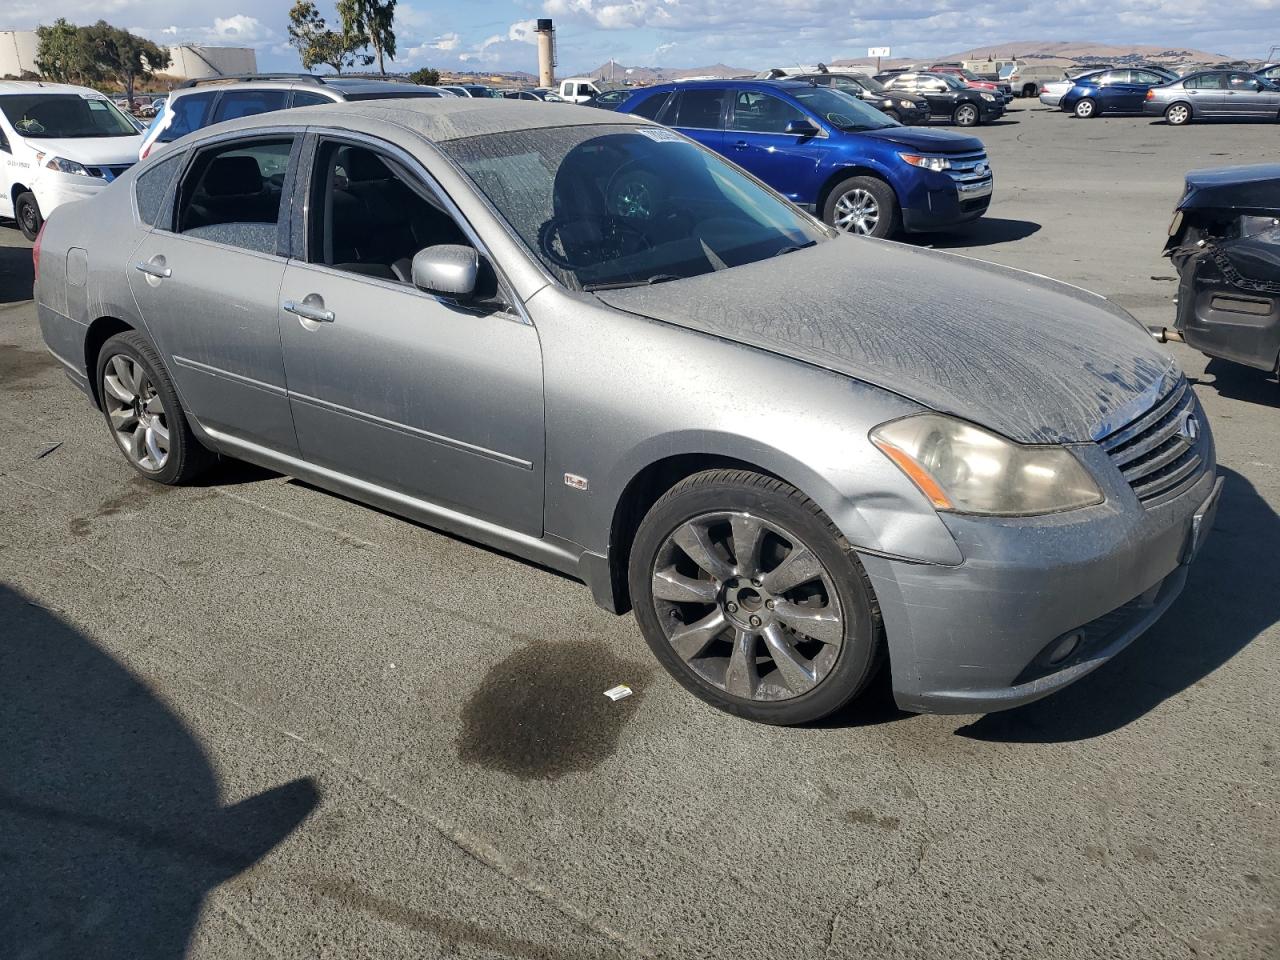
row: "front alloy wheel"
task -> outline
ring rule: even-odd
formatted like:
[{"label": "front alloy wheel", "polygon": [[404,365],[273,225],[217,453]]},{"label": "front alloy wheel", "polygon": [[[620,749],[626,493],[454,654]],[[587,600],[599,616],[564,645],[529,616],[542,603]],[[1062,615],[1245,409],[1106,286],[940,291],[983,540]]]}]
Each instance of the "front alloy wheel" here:
[{"label": "front alloy wheel", "polygon": [[962,104],[956,110],[953,118],[956,125],[963,127],[975,126],[979,120],[979,112],[976,106],[972,104]]},{"label": "front alloy wheel", "polygon": [[881,210],[877,200],[870,191],[861,187],[857,187],[840,195],[835,204],[834,226],[841,231],[863,235],[876,235],[876,229],[880,222]]}]

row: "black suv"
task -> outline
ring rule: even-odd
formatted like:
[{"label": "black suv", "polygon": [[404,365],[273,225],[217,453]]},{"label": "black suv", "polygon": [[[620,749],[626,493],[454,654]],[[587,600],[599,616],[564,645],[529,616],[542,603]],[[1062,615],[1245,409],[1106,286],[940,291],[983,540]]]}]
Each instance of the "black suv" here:
[{"label": "black suv", "polygon": [[949,120],[957,125],[966,127],[996,120],[1004,114],[1005,104],[1002,94],[967,87],[958,79],[943,74],[923,73],[900,73],[884,79],[884,88],[891,95],[907,95],[923,97],[927,101],[933,118]]},{"label": "black suv", "polygon": [[865,75],[846,73],[819,72],[785,77],[791,80],[807,81],[819,86],[825,86],[854,96],[903,124],[927,124],[930,118],[929,102],[922,97],[900,91],[888,90],[881,84]]}]

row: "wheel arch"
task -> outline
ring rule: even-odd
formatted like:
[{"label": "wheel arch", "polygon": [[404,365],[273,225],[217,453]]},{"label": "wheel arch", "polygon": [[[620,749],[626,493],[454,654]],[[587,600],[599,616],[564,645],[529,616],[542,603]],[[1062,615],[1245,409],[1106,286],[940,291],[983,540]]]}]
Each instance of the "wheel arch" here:
[{"label": "wheel arch", "polygon": [[118,317],[107,315],[98,318],[91,322],[84,338],[84,355],[88,380],[94,404],[101,410],[102,404],[99,385],[97,381],[97,363],[102,348],[108,339],[120,333],[137,330],[134,326]]},{"label": "wheel arch", "polygon": [[26,187],[24,183],[19,182],[13,184],[10,190],[10,199],[16,214],[16,209],[17,197],[23,193],[31,192],[30,188]]}]

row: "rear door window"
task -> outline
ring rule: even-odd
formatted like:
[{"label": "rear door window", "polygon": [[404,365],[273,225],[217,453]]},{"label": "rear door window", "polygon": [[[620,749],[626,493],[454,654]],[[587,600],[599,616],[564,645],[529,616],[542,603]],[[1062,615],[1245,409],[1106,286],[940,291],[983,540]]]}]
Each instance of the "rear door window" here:
[{"label": "rear door window", "polygon": [[1201,76],[1191,78],[1184,82],[1184,86],[1191,89],[1222,89],[1224,86],[1224,78],[1222,74],[1206,74]]},{"label": "rear door window", "polygon": [[630,112],[635,115],[652,120],[657,120],[663,108],[667,103],[671,96],[670,92],[660,92],[649,96],[641,100]]},{"label": "rear door window", "polygon": [[289,91],[282,89],[277,90],[230,90],[223,93],[212,122],[219,122],[283,109],[287,103]]},{"label": "rear door window", "polygon": [[168,108],[172,115],[172,119],[158,137],[159,142],[168,143],[205,126],[215,94],[211,92],[171,98]]},{"label": "rear door window", "polygon": [[722,120],[723,106],[728,94],[727,90],[702,89],[681,91],[673,126],[685,128],[719,130],[723,128]]},{"label": "rear door window", "polygon": [[258,252],[277,253],[281,212],[289,206],[282,201],[293,143],[292,136],[224,144],[201,151],[189,168],[182,182],[178,203],[177,232]]}]

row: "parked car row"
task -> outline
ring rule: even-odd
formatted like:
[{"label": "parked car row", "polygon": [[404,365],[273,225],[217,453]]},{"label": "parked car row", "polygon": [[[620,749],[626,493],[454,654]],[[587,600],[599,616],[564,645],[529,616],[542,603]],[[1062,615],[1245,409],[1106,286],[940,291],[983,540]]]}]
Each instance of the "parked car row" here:
[{"label": "parked car row", "polygon": [[1046,84],[1039,98],[1042,103],[1086,119],[1103,115],[1125,113],[1164,117],[1170,125],[1181,126],[1198,119],[1243,118],[1280,120],[1280,67],[1271,67],[1257,73],[1228,70],[1201,71],[1182,76],[1158,67],[1107,69],[1086,73],[1072,79]]},{"label": "parked car row", "polygon": [[[886,668],[903,709],[976,714],[1021,705],[1068,686],[1123,650],[1174,603],[1212,523],[1222,484],[1205,415],[1181,371],[1133,318],[1104,299],[1047,279],[930,250],[845,236],[806,215],[718,152],[789,185],[793,200],[818,204],[802,165],[829,170],[825,205],[847,223],[921,215],[924,205],[886,198],[882,181],[849,171],[866,156],[949,207],[990,187],[980,142],[956,132],[902,127],[854,97],[810,83],[719,80],[639,90],[620,113],[536,104],[422,97],[276,111],[190,134],[125,171],[113,185],[51,217],[34,245],[36,307],[43,336],[132,470],[151,483],[189,484],[219,456],[242,459],[581,578],[606,610],[634,613],[653,655],[687,690],[724,711],[768,723],[807,723],[841,708]],[[126,133],[109,102],[4,105],[27,134]],[[656,115],[714,147],[707,150],[645,116]],[[309,229],[289,228],[302,209]]]}]

